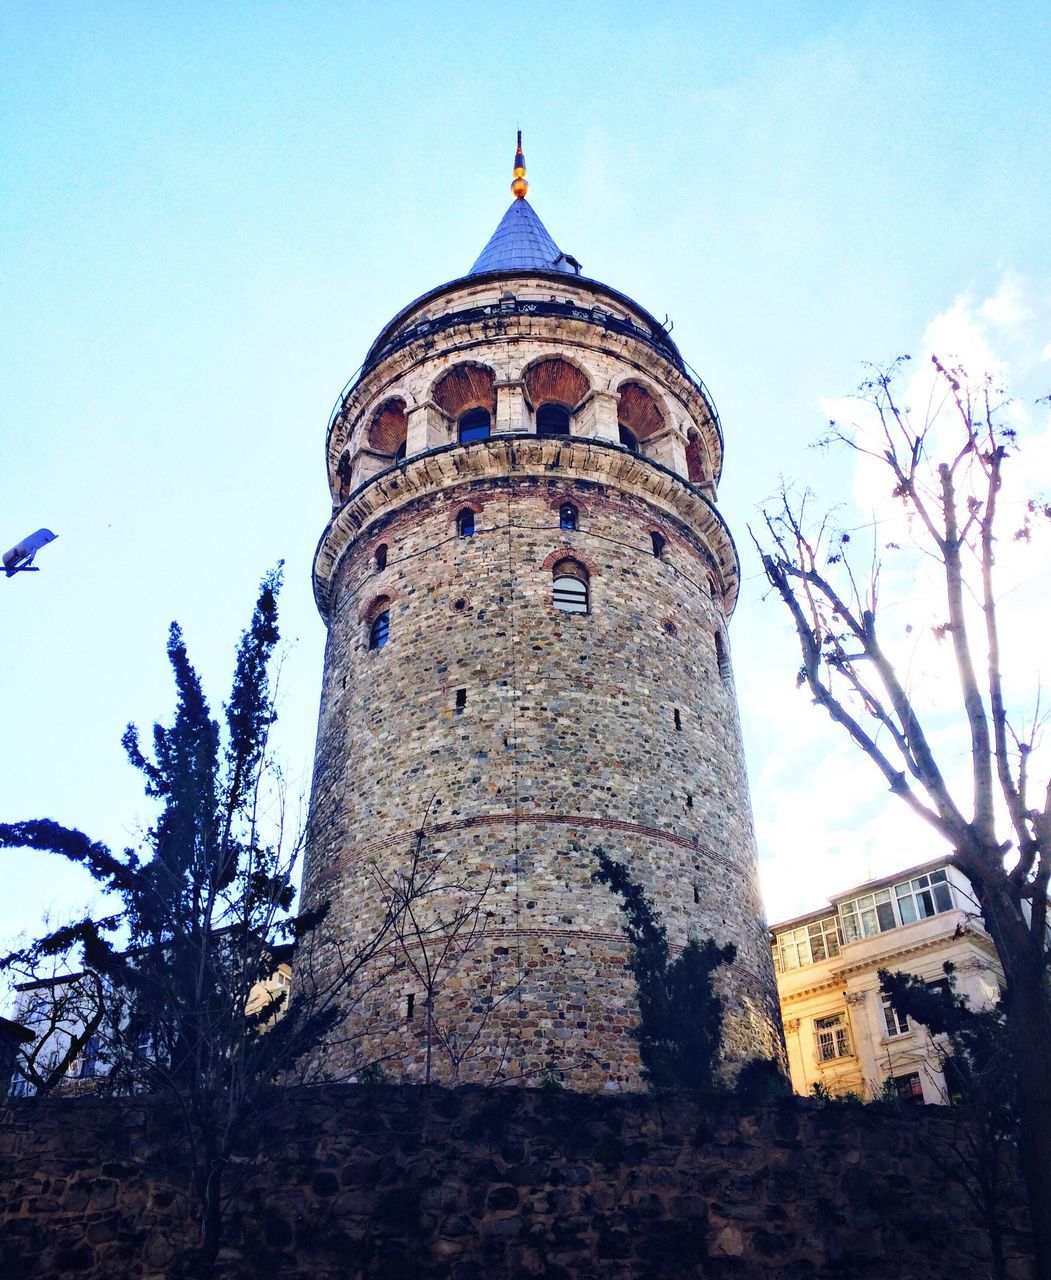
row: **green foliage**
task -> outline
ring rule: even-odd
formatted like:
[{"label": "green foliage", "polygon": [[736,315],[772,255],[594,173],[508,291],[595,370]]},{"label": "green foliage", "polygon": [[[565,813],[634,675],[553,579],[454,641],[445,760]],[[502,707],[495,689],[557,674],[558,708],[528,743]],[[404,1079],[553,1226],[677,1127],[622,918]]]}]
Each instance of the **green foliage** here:
[{"label": "green foliage", "polygon": [[1007,1025],[1004,1011],[1000,1003],[983,1010],[975,1010],[956,989],[953,965],[945,963],[947,983],[933,986],[913,975],[879,970],[880,986],[898,1012],[923,1025],[935,1036],[945,1037],[942,1064],[949,1092],[947,1101],[968,1107],[980,1114],[994,1130],[1005,1135],[1012,1133],[1016,1124],[1014,1079],[1008,1051]]},{"label": "green foliage", "polygon": [[776,1062],[768,1058],[756,1057],[745,1063],[738,1074],[733,1091],[743,1100],[753,1102],[761,1102],[792,1096],[792,1091],[790,1082]]},{"label": "green foliage", "polygon": [[811,1086],[810,1093],[813,1098],[823,1102],[835,1104],[860,1104],[865,1101],[860,1094],[853,1090],[849,1090],[841,1092],[833,1092],[821,1082],[814,1082]]},{"label": "green foliage", "polygon": [[357,1082],[362,1085],[373,1087],[389,1084],[390,1080],[381,1063],[370,1063],[357,1075]]},{"label": "green foliage", "polygon": [[655,1089],[683,1088],[714,1091],[720,1088],[716,1073],[721,1038],[723,1002],[713,989],[712,977],[718,968],[733,961],[737,950],[731,945],[720,947],[713,940],[689,941],[679,957],[670,961],[666,932],[640,886],[632,878],[626,868],[599,849],[594,879],[605,884],[622,899],[631,949],[631,967],[638,988],[640,1024],[634,1033],[639,1043],[644,1077]]}]

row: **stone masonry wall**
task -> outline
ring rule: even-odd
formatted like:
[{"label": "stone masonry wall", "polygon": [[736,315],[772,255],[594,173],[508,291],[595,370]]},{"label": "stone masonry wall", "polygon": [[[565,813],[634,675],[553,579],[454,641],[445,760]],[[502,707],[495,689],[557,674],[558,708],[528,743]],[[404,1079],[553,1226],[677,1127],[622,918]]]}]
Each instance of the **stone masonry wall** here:
[{"label": "stone masonry wall", "polygon": [[[602,1280],[951,1280],[990,1275],[989,1248],[948,1150],[959,1119],[942,1108],[851,1107],[791,1099],[758,1107],[685,1095],[579,1095],[557,1090],[376,1088],[345,1086],[277,1093],[265,1116],[262,1154],[237,1165],[219,1272],[225,1280]],[[26,1280],[176,1280],[185,1273],[195,1237],[193,1203],[171,1144],[172,1108],[151,1103],[82,1098],[46,1103],[11,1103],[0,1119],[0,1275]],[[1026,1280],[1033,1274],[1017,1184],[1009,1179],[1003,1209],[1009,1280]]]},{"label": "stone masonry wall", "polygon": [[[418,829],[426,825],[426,858],[445,859],[437,878],[464,901],[484,889],[485,938],[439,985],[432,1045],[437,1080],[555,1079],[583,1088],[628,1089],[639,1084],[637,1047],[631,1036],[637,1012],[619,899],[592,880],[599,848],[627,865],[658,911],[675,947],[693,936],[735,944],[739,958],[720,978],[728,1004],[723,1047],[728,1063],[781,1054],[771,961],[756,880],[756,857],[732,678],[717,659],[717,635],[725,646],[725,621],[710,552],[690,527],[634,496],[598,482],[498,475],[444,486],[375,521],[350,546],[337,573],[330,616],[305,883],[309,902],[327,901],[345,955],[381,930],[385,880],[408,867]],[[428,1050],[421,985],[396,947],[385,949],[369,972],[378,989],[357,1003],[321,1064],[340,1079],[379,1059],[393,1078],[419,1078]],[[561,612],[552,606],[552,565],[562,555],[574,556],[588,569],[591,609],[585,616]],[[369,622],[382,601],[390,603],[390,640],[377,651],[367,648]],[[579,509],[577,530],[559,528],[559,505],[569,500]],[[457,537],[456,516],[467,506],[475,512],[475,535]],[[665,539],[662,557],[653,555],[651,531]],[[374,567],[378,545],[388,548],[385,568]],[[321,965],[335,972],[334,948]]]}]

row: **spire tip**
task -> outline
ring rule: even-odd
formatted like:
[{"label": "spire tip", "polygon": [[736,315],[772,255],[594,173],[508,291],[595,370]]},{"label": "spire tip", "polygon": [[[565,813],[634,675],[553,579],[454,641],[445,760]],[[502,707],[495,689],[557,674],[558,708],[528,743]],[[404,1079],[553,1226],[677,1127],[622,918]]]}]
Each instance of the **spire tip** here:
[{"label": "spire tip", "polygon": [[522,148],[522,133],[520,128],[517,132],[517,146],[514,164],[513,179],[511,186],[512,191],[516,199],[524,199],[529,189],[529,185],[526,176],[525,160]]}]

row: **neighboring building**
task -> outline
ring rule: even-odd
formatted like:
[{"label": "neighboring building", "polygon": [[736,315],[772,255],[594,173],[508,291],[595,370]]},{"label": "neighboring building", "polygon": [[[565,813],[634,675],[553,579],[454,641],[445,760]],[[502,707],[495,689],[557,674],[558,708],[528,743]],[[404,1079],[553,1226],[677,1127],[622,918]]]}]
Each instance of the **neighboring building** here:
[{"label": "neighboring building", "polygon": [[770,928],[792,1085],[797,1093],[808,1094],[817,1084],[833,1093],[854,1092],[869,1098],[882,1094],[889,1080],[900,1098],[910,1101],[936,1103],[948,1101],[938,1049],[925,1029],[896,1014],[879,989],[878,969],[910,973],[932,984],[946,982],[945,962],[954,964],[956,990],[980,1010],[998,999],[1001,972],[991,941],[976,911],[972,890],[960,872],[936,860],[835,894],[828,905]]},{"label": "neighboring building", "polygon": [[347,1019],[324,1052],[324,1067],[341,1079],[374,1062],[396,1079],[419,1078],[433,1065],[437,1080],[558,1080],[582,1090],[638,1088],[637,1000],[620,900],[594,879],[599,849],[627,866],[658,912],[674,948],[694,936],[736,945],[738,959],[719,976],[727,1004],[723,1046],[728,1069],[756,1055],[781,1059],[776,994],[758,887],[756,853],[726,632],[741,576],[735,546],[715,503],[723,463],[723,433],[709,392],[685,362],[663,323],[618,290],[583,275],[579,262],[560,250],[526,199],[525,163],[518,147],[511,205],[469,272],[418,297],[385,326],[331,415],[327,451],[332,513],[316,551],[313,589],[328,631],[304,880],[305,906],[328,902],[330,939],[311,960],[312,972],[336,982],[349,958],[383,934],[390,890],[418,852],[454,888],[428,898],[430,945],[440,953],[442,925],[475,892],[485,924],[446,969],[432,1001],[392,940],[364,982],[347,982]]},{"label": "neighboring building", "polygon": [[[112,1062],[107,1053],[107,1044],[112,1044],[113,1018],[118,1015],[122,1026],[126,1027],[125,1014],[114,1015],[117,1002],[99,1005],[108,987],[93,974],[81,972],[56,975],[15,985],[17,1024],[0,1017],[0,1051],[7,1037],[12,1064],[0,1084],[0,1097],[9,1090],[16,1097],[29,1097],[39,1092],[32,1076],[41,1079],[43,1088],[55,1088],[64,1094],[91,1091],[112,1074]],[[273,950],[274,970],[268,978],[255,982],[244,1010],[249,1017],[265,1014],[269,1006],[274,1006],[274,1017],[281,1018],[291,984],[292,946],[283,943]],[[140,1059],[156,1061],[150,1035],[143,1031],[136,1052]],[[14,1045],[11,1028],[22,1030],[21,1045]],[[265,1028],[266,1016],[259,1020]]]}]

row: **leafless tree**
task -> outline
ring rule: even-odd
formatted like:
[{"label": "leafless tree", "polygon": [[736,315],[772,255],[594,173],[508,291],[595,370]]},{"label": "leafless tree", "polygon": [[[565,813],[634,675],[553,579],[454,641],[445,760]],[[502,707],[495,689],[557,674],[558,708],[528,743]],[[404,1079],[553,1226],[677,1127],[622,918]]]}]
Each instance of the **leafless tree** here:
[{"label": "leafless tree", "polygon": [[[1008,705],[1002,661],[1003,607],[996,585],[997,554],[1007,539],[1029,540],[1033,523],[1049,511],[1034,498],[1024,503],[1019,521],[1001,502],[1005,468],[1015,455],[1016,442],[1004,393],[988,378],[978,382],[934,359],[932,398],[921,417],[901,403],[897,385],[903,362],[875,371],[859,390],[866,417],[857,430],[831,423],[828,440],[854,450],[883,474],[908,530],[898,542],[881,542],[878,526],[872,547],[860,553],[852,533],[838,530],[829,515],[815,516],[812,499],[782,490],[765,512],[765,529],[757,541],[767,579],[791,615],[803,657],[798,680],[865,756],[895,796],[947,843],[950,862],[966,875],[1003,967],[1007,987],[1003,1001],[1020,1125],[1020,1156],[1029,1194],[1040,1278],[1051,1278],[1051,990],[1049,986],[1048,882],[1051,877],[1051,783],[1030,777],[1042,719],[1037,695],[1022,713]],[[934,629],[945,650],[940,676],[955,687],[956,726],[946,749],[944,728],[935,736],[922,682],[911,682],[907,665],[895,655],[895,641],[914,628],[884,588],[888,555],[907,558],[913,572],[934,572],[942,613]],[[954,778],[954,754],[966,743],[969,778]],[[1011,672],[1016,687],[1023,674]]]},{"label": "leafless tree", "polygon": [[[494,961],[483,976],[472,970],[473,989],[450,994],[452,979],[463,974],[492,927],[493,913],[489,908],[494,872],[479,873],[476,877],[453,871],[449,852],[431,852],[427,828],[430,806],[416,836],[407,865],[388,874],[373,864],[372,875],[384,904],[384,918],[389,921],[389,939],[384,953],[411,975],[421,996],[425,1060],[424,1080],[428,1085],[434,1079],[436,1050],[448,1064],[447,1083],[458,1084],[465,1063],[492,1052],[492,1031],[497,1010],[520,988],[520,976],[504,982]],[[491,1070],[494,1079],[500,1074],[508,1048],[506,1041]]]}]

